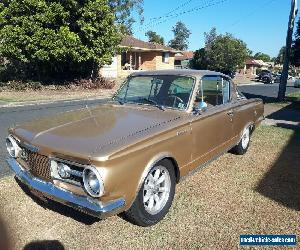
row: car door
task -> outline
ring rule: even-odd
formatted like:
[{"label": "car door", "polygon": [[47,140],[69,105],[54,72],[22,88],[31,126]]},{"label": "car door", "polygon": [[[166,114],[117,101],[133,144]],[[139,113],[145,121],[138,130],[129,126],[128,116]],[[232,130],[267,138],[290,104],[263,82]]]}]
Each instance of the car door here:
[{"label": "car door", "polygon": [[233,119],[234,113],[231,104],[230,81],[227,79],[220,76],[207,76],[202,79],[202,86],[198,97],[196,97],[196,102],[201,100],[205,102],[207,106],[207,109],[194,117],[191,124],[192,130],[193,149],[192,152],[192,161],[191,168],[196,167],[212,159],[228,149],[232,142],[231,141],[233,137]]}]

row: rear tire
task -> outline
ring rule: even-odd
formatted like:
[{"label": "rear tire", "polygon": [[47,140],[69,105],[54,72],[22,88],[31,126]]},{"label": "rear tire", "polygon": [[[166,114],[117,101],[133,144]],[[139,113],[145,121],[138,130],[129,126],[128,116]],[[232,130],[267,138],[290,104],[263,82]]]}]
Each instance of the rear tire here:
[{"label": "rear tire", "polygon": [[232,148],[231,152],[238,155],[244,155],[247,151],[249,147],[250,142],[250,138],[251,132],[250,127],[247,127],[243,132],[242,136],[238,144],[233,148]]},{"label": "rear tire", "polygon": [[165,217],[171,207],[175,192],[176,178],[173,164],[168,160],[166,159],[159,162],[151,168],[146,177],[141,187],[135,200],[129,210],[125,211],[123,216],[126,220],[136,225],[145,227],[153,225],[157,223]]}]

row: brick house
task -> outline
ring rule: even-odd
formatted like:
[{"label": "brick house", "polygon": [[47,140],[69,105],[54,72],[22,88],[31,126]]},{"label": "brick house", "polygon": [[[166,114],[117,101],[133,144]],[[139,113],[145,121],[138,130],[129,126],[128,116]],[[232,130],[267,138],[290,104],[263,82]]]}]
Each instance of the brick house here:
[{"label": "brick house", "polygon": [[263,60],[248,59],[247,61],[246,59],[245,65],[243,70],[243,74],[246,75],[256,75],[257,68],[258,69],[268,69],[273,66],[269,63],[262,61]]},{"label": "brick house", "polygon": [[153,70],[174,69],[174,59],[175,55],[178,51],[166,46],[154,43],[146,42],[135,38],[131,36],[125,36],[122,40],[119,46],[123,52],[117,55],[112,58],[112,64],[103,66],[100,70],[100,74],[105,77],[113,78],[120,77],[125,77],[131,73],[135,71],[144,70]]},{"label": "brick house", "polygon": [[190,63],[194,56],[194,52],[192,51],[181,51],[183,52],[176,53],[175,56],[175,68],[180,69],[186,69],[190,68]]}]

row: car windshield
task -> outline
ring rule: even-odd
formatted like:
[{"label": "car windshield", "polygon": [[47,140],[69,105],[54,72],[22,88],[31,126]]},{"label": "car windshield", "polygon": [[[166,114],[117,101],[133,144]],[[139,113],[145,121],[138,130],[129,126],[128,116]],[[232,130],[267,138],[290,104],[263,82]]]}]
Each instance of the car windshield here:
[{"label": "car windshield", "polygon": [[145,104],[157,106],[163,109],[164,107],[177,109],[182,110],[187,109],[188,105],[195,81],[193,77],[184,76],[166,75],[152,76],[146,75],[148,76],[136,76],[128,78],[124,85],[120,89],[114,97],[113,99],[122,103],[130,103]]}]

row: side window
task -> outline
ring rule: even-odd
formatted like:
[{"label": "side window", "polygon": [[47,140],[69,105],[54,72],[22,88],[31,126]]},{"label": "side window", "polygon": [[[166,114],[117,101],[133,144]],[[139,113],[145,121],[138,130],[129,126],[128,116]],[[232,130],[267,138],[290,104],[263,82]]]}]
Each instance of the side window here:
[{"label": "side window", "polygon": [[202,79],[202,85],[203,97],[203,101],[207,103],[208,106],[214,106],[219,105],[223,103],[222,90],[222,78],[217,76],[207,76]]},{"label": "side window", "polygon": [[223,78],[219,76],[207,76],[202,78],[202,89],[199,94],[200,95],[196,98],[197,100],[202,99],[202,92],[203,90],[203,101],[209,106],[215,106],[225,104],[230,102],[230,81],[227,79]]},{"label": "side window", "polygon": [[228,79],[224,78],[223,79],[222,93],[223,95],[223,104],[229,103],[230,101],[230,81]]}]

